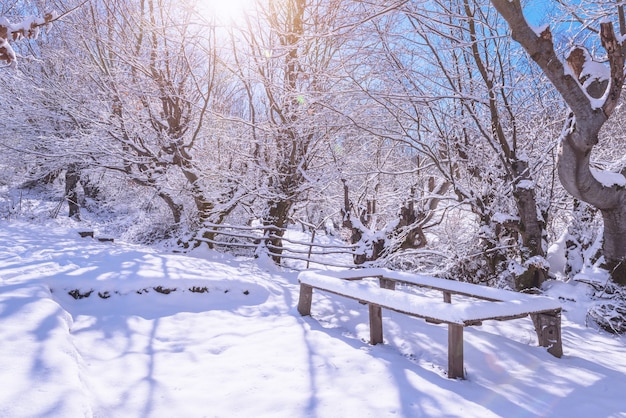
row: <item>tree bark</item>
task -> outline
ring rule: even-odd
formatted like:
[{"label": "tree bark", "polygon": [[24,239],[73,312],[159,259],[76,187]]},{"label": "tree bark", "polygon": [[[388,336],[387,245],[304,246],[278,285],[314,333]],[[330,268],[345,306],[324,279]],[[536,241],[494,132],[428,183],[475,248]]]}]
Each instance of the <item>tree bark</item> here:
[{"label": "tree bark", "polygon": [[604,222],[604,233],[603,248],[605,259],[605,266],[609,271],[614,282],[624,285],[626,285],[626,200],[623,192],[620,204],[616,208],[609,210],[601,210]]},{"label": "tree bark", "polygon": [[540,257],[542,260],[546,255],[543,247],[543,243],[545,228],[545,222],[542,215],[538,213],[538,208],[537,201],[534,189],[531,185],[528,164],[526,161],[518,160],[511,164],[517,180],[513,192],[517,207],[520,219],[519,224],[519,230],[523,246],[522,250],[528,253],[523,255],[523,259],[526,263],[527,271],[515,279],[515,285],[517,290],[540,288],[542,284],[548,277],[548,270],[545,263],[539,262],[534,262],[533,257]]},{"label": "tree bark", "polygon": [[179,225],[182,219],[183,208],[183,204],[177,203],[168,193],[159,190],[158,195],[167,205],[171,212],[173,217],[173,225]]},{"label": "tree bark", "polygon": [[269,252],[273,260],[276,264],[280,264],[282,251],[282,238],[284,234],[284,229],[287,225],[289,212],[294,202],[286,199],[280,199],[278,200],[268,202],[268,212],[266,217],[264,217],[263,222],[264,226],[268,228],[265,231],[265,244],[268,246]]}]

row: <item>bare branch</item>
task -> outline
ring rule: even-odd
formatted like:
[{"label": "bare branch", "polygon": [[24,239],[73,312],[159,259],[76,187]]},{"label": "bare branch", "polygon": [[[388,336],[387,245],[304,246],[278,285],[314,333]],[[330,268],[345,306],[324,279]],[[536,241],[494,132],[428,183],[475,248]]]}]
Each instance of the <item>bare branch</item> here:
[{"label": "bare branch", "polygon": [[589,98],[578,81],[571,72],[567,70],[555,52],[550,29],[546,27],[539,35],[530,27],[524,17],[520,0],[490,0],[496,9],[509,24],[512,38],[523,46],[529,55],[540,67],[564,99],[577,118],[584,119],[595,118],[592,106]]}]

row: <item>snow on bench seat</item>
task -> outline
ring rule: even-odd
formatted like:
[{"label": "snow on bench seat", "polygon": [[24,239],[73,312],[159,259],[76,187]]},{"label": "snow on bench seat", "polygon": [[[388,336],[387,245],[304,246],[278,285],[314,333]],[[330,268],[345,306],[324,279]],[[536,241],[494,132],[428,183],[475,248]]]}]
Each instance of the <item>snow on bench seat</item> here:
[{"label": "snow on bench seat", "polygon": [[[558,302],[547,297],[528,295],[466,283],[461,283],[434,277],[395,272],[384,269],[364,269],[335,272],[323,271],[307,271],[299,274],[300,292],[298,311],[303,316],[310,315],[313,289],[318,289],[369,304],[370,344],[383,343],[382,328],[382,308],[387,309],[424,319],[432,323],[444,323],[448,325],[448,378],[464,378],[463,359],[463,330],[464,326],[479,325],[486,320],[506,320],[531,316],[534,323],[540,345],[548,348],[549,353],[561,358],[562,352],[560,325],[561,306]],[[415,285],[444,292],[444,301],[425,296],[393,290],[396,282]],[[475,298],[451,303],[451,293]],[[379,278],[381,287],[374,287],[371,282],[361,281],[365,278]]]},{"label": "snow on bench seat", "polygon": [[437,277],[394,271],[382,268],[364,268],[366,269],[334,271],[307,271],[300,273],[299,278],[311,277],[332,277],[347,280],[359,280],[365,278],[381,278],[399,283],[408,284],[437,290],[446,291],[455,294],[488,300],[497,301],[514,301],[531,302],[535,304],[539,298],[544,299],[544,304],[552,306],[555,309],[560,309],[560,304],[549,298],[532,295],[468,283],[438,278]]},{"label": "snow on bench seat", "polygon": [[529,306],[527,300],[491,301],[467,301],[451,304],[429,297],[375,287],[366,282],[353,282],[332,277],[326,277],[319,275],[299,275],[300,283],[315,288],[380,306],[387,309],[426,319],[430,322],[435,322],[455,324],[466,326],[479,324],[484,320],[511,319],[525,317],[531,312],[552,311],[561,307],[554,300],[540,296]]}]

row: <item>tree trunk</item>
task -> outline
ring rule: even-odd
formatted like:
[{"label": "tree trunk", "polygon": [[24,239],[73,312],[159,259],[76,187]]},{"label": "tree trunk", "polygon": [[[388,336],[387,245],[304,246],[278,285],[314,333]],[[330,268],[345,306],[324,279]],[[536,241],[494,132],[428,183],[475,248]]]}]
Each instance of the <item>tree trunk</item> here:
[{"label": "tree trunk", "polygon": [[77,188],[80,178],[80,172],[76,164],[70,164],[66,170],[65,181],[65,199],[67,200],[69,208],[69,217],[78,221],[80,221],[80,207],[78,203],[78,195]]},{"label": "tree trunk", "polygon": [[158,191],[158,196],[166,203],[172,214],[174,223],[175,225],[179,225],[182,219],[183,205],[175,201],[169,194],[162,191]]},{"label": "tree trunk", "polygon": [[575,131],[568,134],[562,142],[558,162],[558,174],[564,187],[575,197],[590,204],[601,212],[604,223],[603,246],[603,253],[605,261],[605,266],[611,274],[612,281],[626,285],[626,270],[624,264],[626,264],[626,190],[618,185],[607,186],[599,182],[591,173],[589,165],[591,147],[581,147],[576,145],[587,142]]},{"label": "tree trunk", "polygon": [[268,213],[263,222],[264,226],[268,227],[265,231],[265,244],[267,245],[273,260],[276,264],[280,264],[282,251],[282,238],[284,234],[284,229],[287,225],[289,212],[294,202],[285,199],[285,200],[272,201],[268,202]]},{"label": "tree trunk", "polygon": [[626,199],[622,198],[620,205],[610,210],[601,210],[604,222],[604,233],[603,248],[605,260],[605,266],[609,271],[613,281],[626,286]]},{"label": "tree trunk", "polygon": [[534,184],[531,180],[527,161],[517,160],[511,164],[513,170],[517,179],[513,193],[520,218],[519,229],[522,241],[522,259],[525,264],[526,272],[515,278],[515,286],[517,290],[540,288],[543,282],[548,279],[548,271],[547,264],[542,262],[546,254],[543,245],[545,226],[545,221],[539,213],[534,188]]}]

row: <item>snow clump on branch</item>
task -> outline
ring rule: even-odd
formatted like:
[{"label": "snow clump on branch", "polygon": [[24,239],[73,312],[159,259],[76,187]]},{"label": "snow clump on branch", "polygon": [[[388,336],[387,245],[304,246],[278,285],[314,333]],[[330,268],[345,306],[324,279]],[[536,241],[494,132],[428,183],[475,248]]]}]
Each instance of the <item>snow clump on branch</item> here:
[{"label": "snow clump on branch", "polygon": [[53,12],[45,14],[43,17],[38,17],[30,16],[25,18],[20,22],[13,24],[5,17],[0,16],[0,61],[5,61],[10,67],[15,67],[17,63],[17,56],[9,41],[17,41],[23,39],[37,39],[40,33],[41,27],[48,25],[56,19],[57,14]]}]

